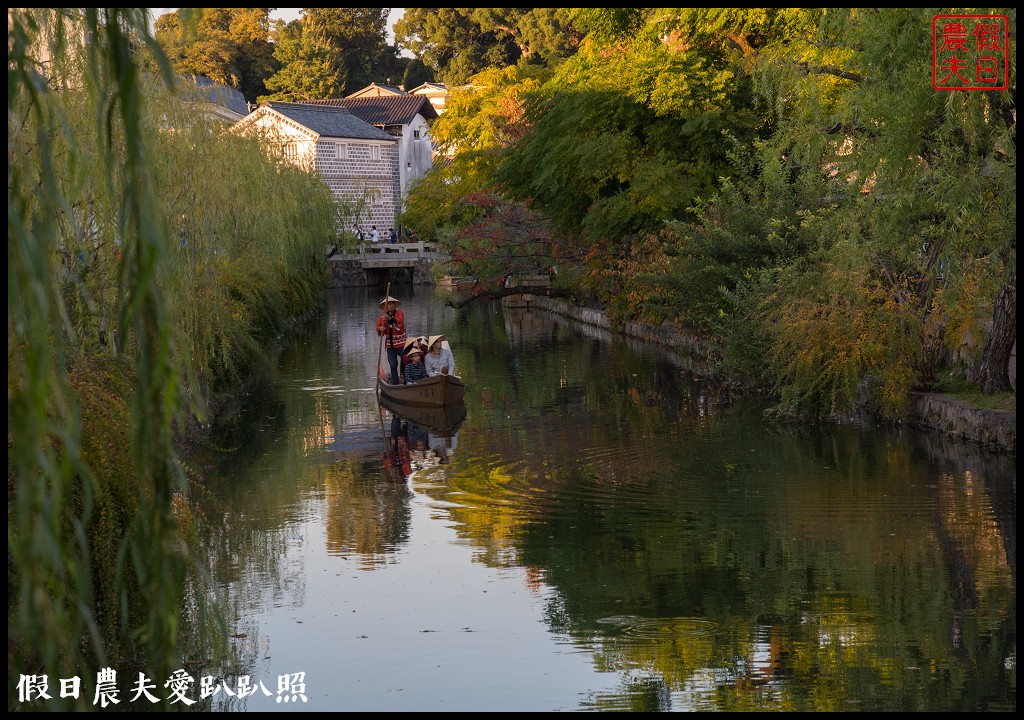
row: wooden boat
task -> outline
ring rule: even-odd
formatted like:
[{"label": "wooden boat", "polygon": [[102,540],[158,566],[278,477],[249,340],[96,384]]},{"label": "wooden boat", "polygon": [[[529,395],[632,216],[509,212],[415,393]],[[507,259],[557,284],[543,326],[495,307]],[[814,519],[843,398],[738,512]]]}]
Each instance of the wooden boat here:
[{"label": "wooden boat", "polygon": [[461,400],[457,403],[436,407],[429,407],[410,405],[395,401],[382,395],[379,404],[399,417],[420,427],[432,434],[444,437],[450,437],[454,435],[465,419],[467,413],[465,405]]},{"label": "wooden boat", "polygon": [[378,377],[378,392],[379,396],[406,406],[436,408],[458,404],[463,402],[464,384],[460,377],[443,374],[426,378],[418,382],[409,385],[391,384],[382,377]]},{"label": "wooden boat", "polygon": [[471,289],[475,283],[474,279],[469,277],[445,275],[437,283],[438,287],[448,291],[461,290]]}]

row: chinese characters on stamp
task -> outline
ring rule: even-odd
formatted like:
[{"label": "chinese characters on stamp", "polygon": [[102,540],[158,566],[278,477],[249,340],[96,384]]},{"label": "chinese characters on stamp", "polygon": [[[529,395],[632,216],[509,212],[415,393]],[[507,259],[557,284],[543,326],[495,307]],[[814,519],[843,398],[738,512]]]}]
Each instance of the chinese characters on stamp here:
[{"label": "chinese characters on stamp", "polygon": [[1004,90],[1008,88],[1009,70],[1009,21],[1005,15],[956,15],[950,14],[933,16],[933,87],[937,90]]}]

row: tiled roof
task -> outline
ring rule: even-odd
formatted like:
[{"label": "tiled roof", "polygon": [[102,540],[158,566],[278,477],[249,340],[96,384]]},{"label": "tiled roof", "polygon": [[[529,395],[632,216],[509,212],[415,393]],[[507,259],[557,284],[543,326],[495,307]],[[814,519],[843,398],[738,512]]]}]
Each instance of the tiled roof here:
[{"label": "tiled roof", "polygon": [[371,84],[347,96],[350,98],[374,96],[382,94],[389,95],[406,95],[405,91],[399,87],[377,83],[371,83]]},{"label": "tiled roof", "polygon": [[[239,90],[220,84],[205,76],[183,76],[182,80],[185,96],[190,99],[197,98],[221,105],[243,116],[248,115],[248,107],[243,95]],[[195,83],[194,91],[188,83]]]},{"label": "tiled roof", "polygon": [[426,82],[408,92],[411,94],[415,94],[421,91],[424,93],[431,92],[442,92],[446,93],[450,90],[446,84]]},{"label": "tiled roof", "polygon": [[428,120],[437,118],[436,112],[424,96],[401,95],[403,96],[388,96],[332,99],[308,101],[312,105],[344,108],[367,123],[380,127],[392,125],[404,125],[410,123],[418,113]]},{"label": "tiled roof", "polygon": [[368,123],[341,107],[319,106],[303,103],[295,103],[276,101],[266,101],[262,106],[271,108],[276,111],[322,136],[379,140],[394,140],[393,136]]}]

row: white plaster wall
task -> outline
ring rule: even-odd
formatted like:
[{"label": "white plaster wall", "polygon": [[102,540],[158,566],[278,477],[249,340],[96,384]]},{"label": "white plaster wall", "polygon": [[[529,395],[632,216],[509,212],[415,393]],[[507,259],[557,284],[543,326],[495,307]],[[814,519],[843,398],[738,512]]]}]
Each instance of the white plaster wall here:
[{"label": "white plaster wall", "polygon": [[[407,195],[410,184],[430,170],[432,165],[430,132],[428,123],[422,116],[417,114],[412,122],[403,130],[400,174],[401,172],[401,196],[404,200]],[[417,129],[420,135],[419,140],[415,139]]]}]

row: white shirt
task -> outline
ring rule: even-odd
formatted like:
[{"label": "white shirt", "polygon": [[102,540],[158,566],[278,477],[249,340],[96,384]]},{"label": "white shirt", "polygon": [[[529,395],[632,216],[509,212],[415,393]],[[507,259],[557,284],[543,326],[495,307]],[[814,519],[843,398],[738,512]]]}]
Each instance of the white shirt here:
[{"label": "white shirt", "polygon": [[371,242],[376,243],[380,242],[379,241],[379,234],[377,230],[373,229],[371,233]]},{"label": "white shirt", "polygon": [[447,374],[452,375],[456,375],[455,361],[452,353],[448,346],[446,341],[442,341],[442,348],[439,355],[435,355],[433,351],[426,352],[424,363],[428,376],[436,376],[441,374],[442,368],[447,367]]}]

